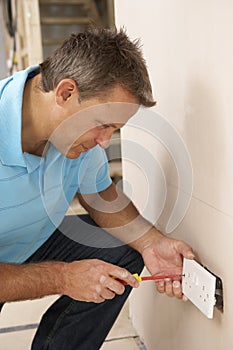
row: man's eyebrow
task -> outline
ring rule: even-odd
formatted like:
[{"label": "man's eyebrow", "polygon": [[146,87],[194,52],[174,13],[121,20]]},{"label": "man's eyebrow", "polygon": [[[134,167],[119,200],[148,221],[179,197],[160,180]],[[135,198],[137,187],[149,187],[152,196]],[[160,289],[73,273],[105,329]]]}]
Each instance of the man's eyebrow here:
[{"label": "man's eyebrow", "polygon": [[114,128],[118,128],[116,125],[111,123],[112,124],[106,124]]},{"label": "man's eyebrow", "polygon": [[104,122],[99,120],[96,120],[96,122],[102,125],[109,125],[109,126],[117,129],[119,127],[115,125],[116,124]]}]

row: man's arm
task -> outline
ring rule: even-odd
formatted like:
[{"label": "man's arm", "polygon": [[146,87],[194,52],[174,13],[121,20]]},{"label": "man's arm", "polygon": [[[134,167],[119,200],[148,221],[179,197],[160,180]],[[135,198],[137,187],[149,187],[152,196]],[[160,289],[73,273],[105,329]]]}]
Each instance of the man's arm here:
[{"label": "man's arm", "polygon": [[15,301],[40,298],[47,295],[64,294],[69,296],[74,299],[82,301],[100,303],[107,299],[112,299],[117,294],[121,295],[124,291],[124,287],[117,279],[123,280],[133,287],[138,287],[138,282],[131,275],[128,271],[123,268],[95,259],[88,260],[76,261],[70,263],[60,262],[47,262],[17,265],[15,264],[0,263],[0,302]]},{"label": "man's arm", "polygon": [[[151,223],[150,223],[141,216],[135,206],[123,192],[112,183],[107,189],[101,192],[87,195],[78,194],[78,196],[80,203],[87,211],[95,222],[101,227],[105,229],[123,242],[128,244],[136,249],[142,254],[143,245],[141,243],[141,239],[144,235],[143,242],[146,243],[144,234],[146,234],[152,227]],[[163,236],[154,228],[153,228],[158,236]]]},{"label": "man's arm", "polygon": [[[147,268],[153,274],[181,274],[182,270],[182,263],[183,257],[193,259],[194,255],[190,246],[181,241],[169,238],[165,236],[140,215],[138,211],[131,201],[112,183],[107,189],[97,194],[85,195],[78,195],[81,204],[89,213],[92,218],[98,225],[106,230],[141,253]],[[162,281],[156,283],[157,289],[161,293],[165,292],[170,296],[182,297],[181,285],[179,281]]]},{"label": "man's arm", "polygon": [[51,263],[45,262],[46,263],[30,264],[24,264],[20,265],[16,264],[0,263],[0,302],[22,300],[38,298],[43,296],[55,294],[59,293],[60,289],[59,287],[60,283],[59,278],[62,267],[62,263],[58,262]]}]

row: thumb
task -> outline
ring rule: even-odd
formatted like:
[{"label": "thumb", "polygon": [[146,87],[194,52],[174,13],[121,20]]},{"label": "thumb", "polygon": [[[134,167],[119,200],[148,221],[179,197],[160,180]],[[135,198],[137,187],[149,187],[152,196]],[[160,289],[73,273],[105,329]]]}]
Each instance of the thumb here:
[{"label": "thumb", "polygon": [[195,257],[195,255],[191,247],[185,243],[181,241],[179,241],[177,248],[178,252],[185,258],[190,259],[194,259]]}]

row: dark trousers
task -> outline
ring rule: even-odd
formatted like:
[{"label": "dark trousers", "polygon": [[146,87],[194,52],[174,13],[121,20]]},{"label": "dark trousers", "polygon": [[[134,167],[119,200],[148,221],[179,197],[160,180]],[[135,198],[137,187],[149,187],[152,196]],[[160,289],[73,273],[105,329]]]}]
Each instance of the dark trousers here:
[{"label": "dark trousers", "polygon": [[[98,304],[90,302],[84,302],[76,301],[66,296],[62,296],[47,310],[43,316],[32,344],[32,350],[96,350],[100,348],[126,300],[131,290],[130,286],[126,286],[124,294]],[[72,239],[66,235],[57,230],[52,235],[26,262],[50,261],[55,260],[69,262],[76,260],[89,259],[99,259],[126,268],[132,273],[140,273],[143,267],[143,262],[140,254],[126,245],[120,245],[119,241],[113,239],[106,232],[95,225],[88,215],[82,215],[82,220],[90,225],[80,225],[80,219],[76,224],[73,217],[66,217],[65,220],[68,231],[75,233]],[[94,246],[93,241],[94,235],[98,239],[98,235],[109,247],[101,248],[99,244]],[[88,234],[90,236],[91,247],[86,244],[78,243],[78,237],[80,233],[82,243],[85,238],[88,243]]]}]

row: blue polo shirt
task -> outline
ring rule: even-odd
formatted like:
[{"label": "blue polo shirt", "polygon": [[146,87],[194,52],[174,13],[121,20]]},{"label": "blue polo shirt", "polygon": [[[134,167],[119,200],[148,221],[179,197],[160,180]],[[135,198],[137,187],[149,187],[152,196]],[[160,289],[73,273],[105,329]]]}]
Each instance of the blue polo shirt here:
[{"label": "blue polo shirt", "polygon": [[108,170],[107,158],[105,152],[101,147],[97,146],[73,160],[65,158],[51,143],[45,157],[41,157],[22,152],[21,141],[21,121],[22,101],[24,86],[29,74],[36,70],[39,66],[32,66],[23,71],[17,72],[13,76],[0,81],[0,262],[7,262],[22,263],[38,249],[49,237],[59,225],[63,219],[70,203],[76,192],[88,194],[99,192],[110,186],[111,180]]}]

